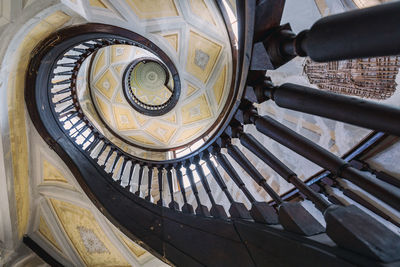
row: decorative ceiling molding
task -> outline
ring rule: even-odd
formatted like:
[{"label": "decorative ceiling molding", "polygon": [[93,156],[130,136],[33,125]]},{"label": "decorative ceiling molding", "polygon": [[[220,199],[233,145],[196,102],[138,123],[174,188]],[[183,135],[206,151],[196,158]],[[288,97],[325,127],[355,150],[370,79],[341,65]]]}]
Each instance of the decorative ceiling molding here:
[{"label": "decorative ceiling molding", "polygon": [[32,173],[34,177],[32,181],[33,196],[38,207],[34,209],[31,219],[34,221],[29,230],[35,241],[39,241],[41,245],[61,262],[67,263],[72,262],[74,266],[115,266],[144,266],[149,262],[155,263],[159,266],[163,266],[163,263],[127,238],[102,215],[86,196],[68,169],[53,151],[51,151],[37,133],[32,133],[30,137],[34,168]]}]

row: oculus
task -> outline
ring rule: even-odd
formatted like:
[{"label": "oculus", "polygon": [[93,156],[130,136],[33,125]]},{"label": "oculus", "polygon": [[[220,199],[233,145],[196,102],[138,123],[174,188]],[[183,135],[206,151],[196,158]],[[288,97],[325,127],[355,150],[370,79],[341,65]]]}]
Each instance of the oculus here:
[{"label": "oculus", "polygon": [[129,64],[125,71],[123,79],[124,79],[123,87],[124,94],[129,104],[136,110],[144,115],[153,116],[160,116],[170,111],[176,104],[180,95],[180,82],[176,83],[166,65],[162,62],[154,58],[146,57],[135,59],[135,60]]}]

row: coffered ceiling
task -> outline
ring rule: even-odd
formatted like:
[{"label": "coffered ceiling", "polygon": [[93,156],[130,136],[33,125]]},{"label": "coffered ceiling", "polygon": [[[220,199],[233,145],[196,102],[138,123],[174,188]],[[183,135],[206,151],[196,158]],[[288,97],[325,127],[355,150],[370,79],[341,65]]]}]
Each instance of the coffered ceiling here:
[{"label": "coffered ceiling", "polygon": [[[213,1],[198,0],[184,1],[151,1],[127,0],[122,4],[141,22],[135,26],[135,32],[146,32],[145,36],[153,41],[167,53],[177,67],[182,85],[180,98],[177,105],[167,114],[157,117],[146,116],[135,111],[127,102],[122,91],[123,73],[129,63],[143,51],[142,49],[124,45],[110,47],[102,49],[93,59],[93,63],[90,69],[91,75],[88,89],[92,91],[92,99],[101,118],[116,134],[131,143],[144,147],[159,149],[168,149],[178,147],[194,141],[207,132],[216,123],[227,100],[232,78],[231,49],[227,33],[220,14]],[[90,5],[96,8],[109,9],[105,2],[97,1],[90,1]],[[157,101],[157,96],[151,96],[152,100]],[[163,7],[155,10],[153,5]],[[141,96],[147,92],[137,92]]]}]

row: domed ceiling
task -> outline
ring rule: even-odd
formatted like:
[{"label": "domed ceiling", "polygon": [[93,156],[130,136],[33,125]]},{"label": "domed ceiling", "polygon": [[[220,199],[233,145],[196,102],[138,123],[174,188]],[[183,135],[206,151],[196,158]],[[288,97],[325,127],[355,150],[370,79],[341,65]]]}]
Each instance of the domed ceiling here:
[{"label": "domed ceiling", "polygon": [[[140,47],[125,45],[115,45],[104,48],[92,57],[88,70],[90,74],[88,84],[95,107],[99,115],[108,128],[127,143],[139,147],[160,150],[176,149],[195,142],[204,135],[211,134],[215,130],[228,99],[232,77],[232,58],[230,42],[221,15],[216,7],[209,7],[215,3],[195,0],[189,1],[131,1],[127,2],[142,23],[137,25],[137,31],[153,42],[168,55],[179,73],[180,95],[175,106],[168,113],[158,116],[149,116],[137,111],[128,102],[123,92],[124,74],[130,63],[139,58],[148,57],[158,59],[156,55]],[[134,93],[139,100],[148,104],[158,105],[167,101],[171,93],[167,90],[154,90],[143,82],[141,88],[134,88]],[[154,13],[154,6],[160,7]]]}]

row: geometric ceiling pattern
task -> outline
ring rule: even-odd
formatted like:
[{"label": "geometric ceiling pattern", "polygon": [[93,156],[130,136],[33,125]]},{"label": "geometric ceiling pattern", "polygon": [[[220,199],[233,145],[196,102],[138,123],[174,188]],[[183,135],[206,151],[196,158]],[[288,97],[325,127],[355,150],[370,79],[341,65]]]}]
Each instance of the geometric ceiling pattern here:
[{"label": "geometric ceiling pattern", "polygon": [[[79,12],[87,21],[105,23],[121,26],[144,35],[164,50],[176,65],[180,74],[183,68],[185,73],[180,76],[182,84],[182,103],[175,120],[183,125],[172,133],[174,142],[182,143],[204,129],[208,116],[215,117],[222,108],[224,101],[224,91],[228,86],[232,77],[230,47],[226,40],[226,33],[213,1],[203,0],[173,1],[140,1],[128,0],[124,1],[80,0],[61,0],[71,8],[62,10],[68,14]],[[30,213],[27,233],[38,242],[42,240],[41,246],[54,256],[59,255],[74,266],[89,266],[96,263],[96,257],[107,257],[106,261],[109,266],[122,266],[127,263],[131,266],[160,266],[164,264],[126,237],[108,222],[86,196],[72,175],[57,156],[43,141],[35,131],[29,131],[29,192],[25,195],[30,202]],[[338,155],[342,154],[352,147],[368,132],[350,129],[347,125],[332,123],[313,116],[299,116],[294,113],[287,113],[269,103],[259,107],[261,113],[268,114],[293,129],[302,131],[305,136]],[[289,160],[294,158],[286,151],[264,139],[264,143],[303,179],[315,172],[315,167],[299,161],[290,165]],[[260,162],[243,148],[244,151],[268,181],[280,193],[286,192],[290,186],[280,179],[269,169],[263,169]],[[190,102],[194,102],[196,106],[207,101],[209,112],[201,113],[202,117],[195,122],[190,114]],[[150,142],[158,146],[168,146],[168,133],[164,134],[164,138],[158,139],[148,133],[144,132],[139,142]],[[1,8],[0,28],[9,22],[8,5],[12,0],[0,0]],[[111,100],[121,104],[123,97],[117,94],[99,93],[105,105],[111,105]],[[133,121],[156,131],[156,126],[150,122],[151,118],[135,116]],[[116,81],[123,69],[123,65],[114,64],[109,72]],[[257,185],[248,186],[253,194],[261,199],[265,199],[264,192],[259,190]],[[148,10],[148,2],[160,7],[155,13]],[[114,60],[122,60],[104,55],[104,66]],[[24,7],[29,6],[35,0],[23,0]],[[235,165],[240,175],[246,176],[239,167]],[[227,187],[232,191],[233,185],[228,180]],[[207,46],[197,44],[208,40]],[[114,118],[114,111],[110,110],[110,118]],[[164,124],[169,125],[174,124],[165,119]],[[251,134],[256,135],[255,130],[250,128]],[[232,195],[240,193],[233,190]],[[204,47],[208,47],[209,51],[204,51]],[[18,77],[23,80],[24,74]],[[192,47],[187,46],[190,41]],[[154,265],[149,263],[154,260]]]},{"label": "geometric ceiling pattern", "polygon": [[[181,83],[181,94],[177,104],[171,111],[161,116],[147,116],[139,113],[132,108],[125,99],[122,86],[124,70],[133,59],[143,56],[154,56],[142,49],[125,45],[117,45],[101,49],[92,59],[90,70],[91,75],[89,85],[93,102],[101,118],[115,133],[130,143],[142,147],[160,149],[169,149],[183,146],[194,142],[205,133],[213,129],[227,101],[232,79],[231,48],[227,33],[220,14],[213,1],[202,0],[180,1],[167,0],[155,1],[128,0],[120,3],[139,21],[132,30],[144,35],[162,49],[170,58],[178,70]],[[163,97],[151,96],[145,101],[152,101],[156,102]],[[98,9],[102,5],[91,2]],[[138,92],[136,97],[148,97],[142,95]],[[154,6],[160,7],[155,10]]]},{"label": "geometric ceiling pattern", "polygon": [[33,216],[34,220],[31,237],[40,243],[42,247],[52,250],[55,255],[59,255],[58,260],[64,259],[76,266],[139,266],[143,265],[156,266],[167,266],[124,235],[101,215],[97,209],[85,195],[80,187],[63,164],[56,161],[51,157],[48,148],[42,147],[42,141],[36,144],[33,153],[35,157],[34,162],[33,179],[34,183],[33,192],[38,197],[36,201],[39,205],[37,215]]}]

